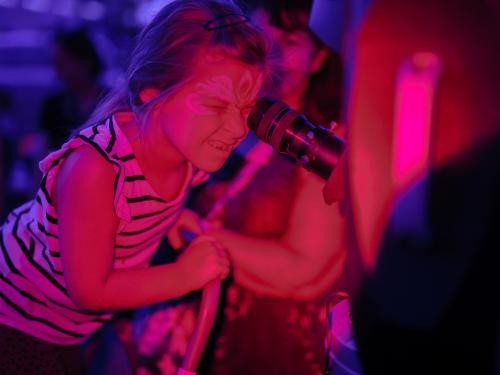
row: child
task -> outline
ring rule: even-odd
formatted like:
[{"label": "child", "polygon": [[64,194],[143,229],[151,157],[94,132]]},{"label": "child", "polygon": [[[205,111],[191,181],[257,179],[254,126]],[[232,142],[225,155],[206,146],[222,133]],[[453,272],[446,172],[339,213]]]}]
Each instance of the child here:
[{"label": "child", "polygon": [[70,358],[77,358],[79,345],[111,317],[113,311],[133,308],[170,299],[200,288],[213,279],[227,276],[229,269],[228,257],[220,243],[209,237],[200,237],[191,244],[175,263],[148,268],[148,262],[163,235],[170,229],[172,239],[176,237],[174,224],[181,214],[183,202],[190,186],[199,182],[205,174],[221,167],[231,151],[246,134],[246,115],[253,104],[267,70],[267,44],[261,34],[233,3],[210,0],[177,0],[164,7],[140,35],[131,59],[123,87],[115,90],[99,105],[88,123],[59,150],[46,157],[40,164],[43,176],[36,198],[13,211],[0,230],[0,373],[28,373],[47,374],[78,373],[80,368]]},{"label": "child", "polygon": [[[219,316],[213,331],[214,342],[206,348],[199,373],[214,375],[249,374],[283,374],[292,375],[319,374],[326,362],[325,340],[327,332],[326,310],[330,295],[341,288],[347,255],[345,236],[345,220],[338,205],[326,206],[320,193],[325,182],[275,152],[238,194],[227,201],[219,219],[223,226],[207,232],[225,245],[231,259],[232,277],[224,282],[222,297],[223,314]],[[314,123],[328,126],[332,120],[339,120],[341,67],[339,56],[335,56],[307,27],[312,0],[249,0],[245,2],[252,11],[252,18],[273,39],[281,81],[274,88],[274,96],[303,113]],[[159,337],[158,332],[178,332],[184,323],[185,337],[190,337],[190,314],[177,307],[168,306],[165,312],[159,311],[142,325],[146,328],[138,340],[138,351],[151,374],[158,368],[166,374],[182,352],[182,346],[172,339],[173,335]],[[224,182],[218,182],[203,190],[197,200],[199,212],[210,210],[209,198],[218,196],[228,185]],[[175,330],[165,330],[171,324],[175,324]],[[262,150],[259,145],[251,151]]]}]

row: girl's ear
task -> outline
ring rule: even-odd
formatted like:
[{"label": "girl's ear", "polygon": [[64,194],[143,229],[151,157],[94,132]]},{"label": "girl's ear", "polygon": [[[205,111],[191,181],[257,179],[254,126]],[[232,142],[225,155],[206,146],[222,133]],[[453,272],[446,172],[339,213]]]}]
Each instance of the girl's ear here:
[{"label": "girl's ear", "polygon": [[324,47],[317,51],[317,52],[313,59],[311,70],[311,73],[316,73],[322,66],[325,60],[328,56],[329,52],[328,48]]},{"label": "girl's ear", "polygon": [[161,91],[155,88],[148,87],[144,89],[139,93],[139,96],[143,104],[145,104],[159,95],[160,92]]}]

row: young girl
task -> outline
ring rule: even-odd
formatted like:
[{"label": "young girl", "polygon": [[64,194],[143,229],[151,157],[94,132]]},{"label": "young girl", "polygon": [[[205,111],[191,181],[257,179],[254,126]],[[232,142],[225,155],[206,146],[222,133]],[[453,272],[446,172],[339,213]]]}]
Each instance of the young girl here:
[{"label": "young girl", "polygon": [[[340,288],[347,254],[344,234],[345,220],[338,205],[326,206],[320,192],[325,182],[275,152],[270,159],[238,194],[226,202],[223,213],[219,218],[223,226],[217,229],[217,225],[208,233],[223,243],[231,258],[232,278],[226,281],[222,296],[223,311],[213,330],[214,342],[207,347],[198,373],[211,375],[252,374],[273,374],[304,375],[319,374],[326,363],[325,338],[327,334],[326,308],[331,294]],[[281,85],[276,85],[275,96],[294,108],[303,112],[315,123],[327,126],[333,120],[338,120],[340,84],[340,59],[316,38],[307,25],[312,1],[298,0],[254,0],[246,2],[252,10],[252,18],[273,39],[280,70]],[[146,329],[138,345],[139,352],[151,374],[158,368],[166,374],[181,352],[182,346],[169,337],[162,340],[154,336],[155,332],[161,332],[172,322],[185,324],[186,338],[190,337],[190,313],[178,313],[176,307],[168,306],[166,313],[159,312],[143,325]],[[227,188],[227,183],[218,182],[203,190],[198,200],[200,212],[211,208],[207,198],[214,197]],[[154,365],[145,361],[157,359]],[[175,332],[179,331],[179,324],[175,324]],[[162,353],[161,358],[155,358],[158,352]],[[170,340],[170,347],[164,344]],[[168,314],[169,307],[174,313]]]},{"label": "young girl", "polygon": [[228,275],[229,263],[222,245],[211,237],[200,237],[191,244],[175,263],[148,268],[148,262],[162,236],[172,227],[181,214],[183,202],[190,186],[199,182],[206,173],[217,170],[246,133],[246,115],[254,102],[267,68],[267,45],[261,34],[232,3],[210,0],[178,0],[167,5],[141,33],[131,58],[124,85],[110,94],[98,107],[88,124],[57,151],[51,154],[40,163],[43,176],[36,198],[13,211],[0,230],[0,374],[16,373],[59,374],[79,371],[77,363],[77,347],[111,317],[113,311],[133,308],[173,298],[203,287],[210,280]]}]

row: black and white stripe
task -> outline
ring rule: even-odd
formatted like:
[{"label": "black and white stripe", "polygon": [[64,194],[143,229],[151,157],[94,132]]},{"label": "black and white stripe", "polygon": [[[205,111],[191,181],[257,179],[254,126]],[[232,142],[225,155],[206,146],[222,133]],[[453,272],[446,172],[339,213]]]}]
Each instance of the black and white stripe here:
[{"label": "black and white stripe", "polygon": [[157,195],[146,179],[136,159],[130,144],[111,116],[104,122],[85,129],[65,144],[62,149],[51,154],[41,163],[44,174],[37,194],[33,202],[22,206],[9,215],[9,219],[0,229],[0,323],[21,327],[25,327],[26,331],[48,341],[66,345],[82,342],[104,322],[110,318],[111,314],[98,314],[80,310],[72,301],[65,286],[58,241],[59,233],[58,227],[59,221],[51,194],[56,177],[63,160],[78,147],[88,144],[113,166],[116,174],[114,182],[115,204],[116,213],[120,220],[115,247],[115,267],[134,267],[146,263],[154,252],[160,239],[177,218],[187,193],[183,190],[174,201],[167,202]]}]

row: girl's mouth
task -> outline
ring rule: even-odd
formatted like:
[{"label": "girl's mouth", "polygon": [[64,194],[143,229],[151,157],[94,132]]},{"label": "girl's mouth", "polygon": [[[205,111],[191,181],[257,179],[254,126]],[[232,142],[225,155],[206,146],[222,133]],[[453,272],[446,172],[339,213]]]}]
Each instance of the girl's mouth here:
[{"label": "girl's mouth", "polygon": [[207,142],[209,146],[210,146],[220,151],[225,152],[231,152],[233,148],[234,145],[230,144],[227,144],[220,141],[211,140]]}]

